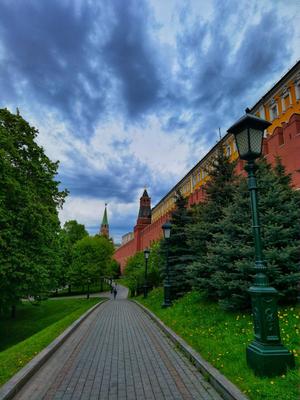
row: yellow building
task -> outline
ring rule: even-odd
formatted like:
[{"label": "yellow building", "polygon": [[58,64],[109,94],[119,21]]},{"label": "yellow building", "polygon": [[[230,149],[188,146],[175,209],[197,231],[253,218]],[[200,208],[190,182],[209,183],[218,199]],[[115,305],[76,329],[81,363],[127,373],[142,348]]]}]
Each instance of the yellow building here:
[{"label": "yellow building", "polygon": [[272,122],[272,125],[267,130],[267,134],[273,134],[275,127],[281,127],[284,122],[285,124],[294,113],[300,113],[300,60],[252,107],[251,112],[259,117]]},{"label": "yellow building", "polygon": [[[266,131],[266,135],[272,135],[275,129],[288,122],[291,116],[296,113],[300,113],[300,60],[250,109],[250,112],[273,123]],[[183,195],[191,198],[204,185],[208,178],[207,168],[215,156],[216,152],[218,146],[223,145],[225,153],[233,160],[237,159],[238,155],[233,136],[227,133],[178,183],[166,194],[152,210],[152,215],[151,224],[158,220],[174,208],[174,197],[177,190],[180,190]]]}]

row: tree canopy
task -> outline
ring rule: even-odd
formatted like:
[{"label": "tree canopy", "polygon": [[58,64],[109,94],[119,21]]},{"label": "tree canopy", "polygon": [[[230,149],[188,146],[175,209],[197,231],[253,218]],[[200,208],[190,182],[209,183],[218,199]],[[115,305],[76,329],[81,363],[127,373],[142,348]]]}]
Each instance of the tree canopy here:
[{"label": "tree canopy", "polygon": [[110,274],[112,265],[114,264],[112,257],[114,250],[113,244],[110,240],[103,236],[97,235],[93,237],[89,236],[85,237],[75,243],[72,249],[72,263],[69,272],[69,278],[73,285],[79,286],[86,284],[89,280],[92,282],[99,282],[101,276],[108,274]]},{"label": "tree canopy", "polygon": [[60,227],[58,216],[58,208],[61,208],[68,191],[59,191],[59,182],[55,180],[58,166],[58,162],[52,162],[46,155],[43,148],[36,143],[38,131],[24,120],[19,113],[13,114],[6,109],[0,109],[0,178],[1,182],[0,203],[0,307],[15,306],[21,297],[28,296],[38,296],[53,285],[59,263],[58,252],[58,234]]},{"label": "tree canopy", "polygon": [[161,271],[163,277],[165,277],[165,271],[166,257],[168,257],[169,263],[169,273],[171,285],[171,297],[174,299],[181,296],[191,288],[189,277],[187,272],[188,270],[188,266],[191,262],[191,249],[187,242],[187,227],[191,221],[191,213],[187,206],[187,199],[182,195],[180,191],[177,191],[175,198],[175,207],[172,212],[170,221],[172,225],[170,239],[163,239],[161,247],[164,258]]},{"label": "tree canopy", "polygon": [[[251,214],[247,179],[243,176],[229,178],[227,182],[230,193],[223,192],[223,196],[213,197],[209,196],[206,202],[196,207],[197,217],[192,225],[188,226],[189,244],[194,247],[195,259],[190,268],[190,272],[194,288],[205,293],[210,298],[218,301],[223,308],[235,310],[250,307],[250,299],[248,289],[253,281],[254,269],[254,243],[251,225]],[[281,296],[281,301],[290,302],[296,301],[297,293],[297,285],[300,279],[299,268],[300,238],[300,219],[299,215],[300,197],[299,192],[293,190],[291,186],[291,177],[285,173],[284,168],[278,159],[274,168],[262,158],[257,164],[259,210],[262,228],[262,238],[264,246],[264,256],[271,285],[278,289]],[[218,181],[212,179],[210,185],[214,185],[217,193]],[[195,244],[195,238],[202,239]],[[217,167],[214,172],[218,173]]]}]

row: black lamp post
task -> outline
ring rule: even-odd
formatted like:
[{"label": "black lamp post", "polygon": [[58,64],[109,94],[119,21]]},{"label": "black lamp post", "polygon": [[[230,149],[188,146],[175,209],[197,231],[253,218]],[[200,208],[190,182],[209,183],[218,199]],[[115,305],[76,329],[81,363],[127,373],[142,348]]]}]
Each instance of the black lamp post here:
[{"label": "black lamp post", "polygon": [[147,247],[144,251],[145,265],[145,269],[144,286],[144,298],[147,298],[148,287],[147,282],[148,264],[148,261],[150,253],[150,251]]},{"label": "black lamp post", "polygon": [[162,307],[167,307],[171,306],[171,295],[170,290],[171,292],[171,287],[169,273],[169,237],[170,239],[172,225],[168,220],[166,223],[162,225],[163,233],[164,237],[166,241],[166,276],[164,282],[164,301],[162,305]]},{"label": "black lamp post", "polygon": [[269,281],[266,275],[266,268],[263,257],[259,218],[257,204],[257,187],[255,173],[256,168],[255,161],[262,153],[262,149],[264,129],[272,124],[251,114],[247,113],[231,127],[228,132],[234,134],[235,139],[240,158],[247,161],[245,168],[248,174],[248,186],[250,194],[252,219],[252,225],[254,237],[255,249],[255,273],[254,283],[249,290],[252,301],[252,308],[254,323],[254,339],[247,349],[247,362],[249,367],[253,369],[255,374],[261,376],[275,376],[285,373],[288,367],[293,369],[294,365],[294,356],[281,344],[279,323],[277,311],[277,303],[278,293],[276,289],[269,286]]},{"label": "black lamp post", "polygon": [[87,299],[89,299],[90,295],[90,286],[91,280],[89,277],[87,280]]}]

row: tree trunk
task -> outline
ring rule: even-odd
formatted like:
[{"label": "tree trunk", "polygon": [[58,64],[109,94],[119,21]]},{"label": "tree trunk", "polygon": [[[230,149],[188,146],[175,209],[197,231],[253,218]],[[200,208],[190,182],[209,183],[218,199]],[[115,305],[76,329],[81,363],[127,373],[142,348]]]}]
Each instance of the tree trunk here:
[{"label": "tree trunk", "polygon": [[71,294],[71,285],[69,283],[68,288],[68,293]]}]

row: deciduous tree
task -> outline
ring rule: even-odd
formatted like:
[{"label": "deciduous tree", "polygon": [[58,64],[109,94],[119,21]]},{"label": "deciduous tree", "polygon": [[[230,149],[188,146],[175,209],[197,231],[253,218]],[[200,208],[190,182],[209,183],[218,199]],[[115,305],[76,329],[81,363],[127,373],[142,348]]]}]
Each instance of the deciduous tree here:
[{"label": "deciduous tree", "polygon": [[42,147],[35,143],[38,131],[24,120],[19,113],[13,114],[6,109],[0,109],[0,180],[1,184],[0,197],[0,307],[13,306],[13,310],[21,297],[28,296],[38,296],[55,285],[56,270],[59,264],[58,253],[58,234],[60,227],[57,209],[62,206],[67,192],[58,190],[59,182],[55,180],[58,166],[58,162],[52,162],[46,155]]}]

